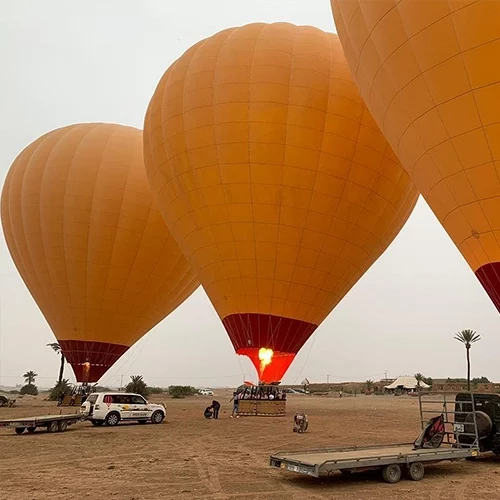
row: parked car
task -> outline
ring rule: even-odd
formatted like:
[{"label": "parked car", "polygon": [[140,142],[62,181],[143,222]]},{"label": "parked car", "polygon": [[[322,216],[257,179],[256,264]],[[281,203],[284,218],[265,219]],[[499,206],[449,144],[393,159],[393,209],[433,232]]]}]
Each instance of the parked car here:
[{"label": "parked car", "polygon": [[214,394],[212,390],[208,389],[200,389],[199,392],[200,395],[209,396],[213,396]]},{"label": "parked car", "polygon": [[15,406],[14,405],[17,399],[12,399],[9,395],[1,393],[0,396],[0,407],[4,406],[9,407]]},{"label": "parked car", "polygon": [[161,424],[166,416],[166,405],[149,403],[144,397],[138,394],[128,393],[102,392],[90,394],[87,399],[81,406],[81,413],[87,417],[93,425],[98,426],[105,424],[108,426],[115,426],[121,421],[137,421],[141,424],[148,422],[155,424]]}]

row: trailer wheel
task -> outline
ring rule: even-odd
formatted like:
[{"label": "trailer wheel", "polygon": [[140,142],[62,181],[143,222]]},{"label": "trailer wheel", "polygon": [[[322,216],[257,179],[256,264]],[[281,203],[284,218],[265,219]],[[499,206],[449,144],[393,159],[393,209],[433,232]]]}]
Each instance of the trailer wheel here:
[{"label": "trailer wheel", "polygon": [[20,434],[24,433],[25,429],[24,427],[16,427],[15,430],[16,434],[17,434],[21,435]]},{"label": "trailer wheel", "polygon": [[52,421],[48,423],[47,428],[47,432],[52,433],[56,432],[58,429],[58,425],[57,421]]},{"label": "trailer wheel", "polygon": [[29,433],[34,433],[36,431],[36,427],[28,427],[27,429]]},{"label": "trailer wheel", "polygon": [[58,422],[58,431],[60,432],[65,432],[68,426],[68,422],[66,420],[62,420]]},{"label": "trailer wheel", "polygon": [[384,467],[382,471],[382,476],[384,481],[388,483],[393,484],[399,482],[402,472],[400,466],[397,464],[391,464]]},{"label": "trailer wheel", "polygon": [[425,471],[424,466],[421,462],[415,462],[411,463],[408,469],[408,474],[410,478],[411,479],[415,481],[420,481],[424,476]]}]

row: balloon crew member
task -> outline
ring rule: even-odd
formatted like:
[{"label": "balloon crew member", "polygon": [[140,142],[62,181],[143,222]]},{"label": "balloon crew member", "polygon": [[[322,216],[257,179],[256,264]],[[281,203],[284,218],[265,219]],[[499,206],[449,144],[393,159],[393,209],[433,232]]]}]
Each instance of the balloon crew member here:
[{"label": "balloon crew member", "polygon": [[233,402],[233,409],[230,418],[234,418],[235,415],[237,419],[238,417],[239,419],[239,396],[237,392],[234,392],[230,402]]},{"label": "balloon crew member", "polygon": [[204,416],[207,420],[208,419],[212,418],[212,407],[210,406],[204,410]]},{"label": "balloon crew member", "polygon": [[214,419],[218,419],[219,411],[221,406],[219,402],[215,400],[212,401],[213,417]]}]

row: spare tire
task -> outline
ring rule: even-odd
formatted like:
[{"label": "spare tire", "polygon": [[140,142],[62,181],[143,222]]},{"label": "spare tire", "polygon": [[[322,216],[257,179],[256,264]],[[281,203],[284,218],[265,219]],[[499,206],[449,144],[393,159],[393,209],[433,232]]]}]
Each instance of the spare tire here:
[{"label": "spare tire", "polygon": [[[480,411],[475,412],[478,435],[479,439],[484,439],[488,437],[492,431],[493,425],[492,421],[488,414],[484,412]],[[474,413],[469,413],[466,417],[464,423],[464,429],[466,433],[475,434],[474,423]]]}]

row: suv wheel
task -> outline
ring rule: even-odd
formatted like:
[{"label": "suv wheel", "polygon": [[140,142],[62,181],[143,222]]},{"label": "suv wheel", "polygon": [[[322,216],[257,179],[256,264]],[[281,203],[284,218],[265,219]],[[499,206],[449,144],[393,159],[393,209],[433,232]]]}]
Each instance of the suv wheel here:
[{"label": "suv wheel", "polygon": [[154,412],[151,417],[151,420],[153,424],[161,424],[164,419],[164,415],[162,411],[158,410]]},{"label": "suv wheel", "polygon": [[108,414],[107,415],[105,419],[105,424],[108,426],[115,426],[119,423],[120,419],[120,415],[116,412],[112,412]]}]

